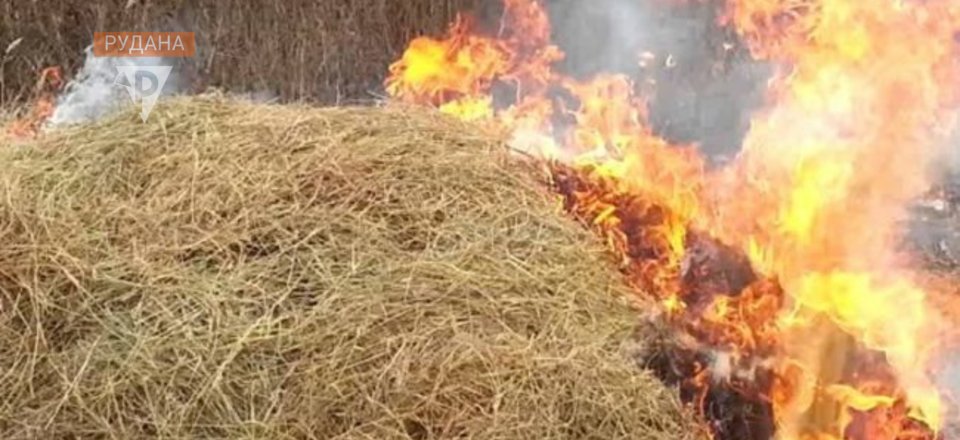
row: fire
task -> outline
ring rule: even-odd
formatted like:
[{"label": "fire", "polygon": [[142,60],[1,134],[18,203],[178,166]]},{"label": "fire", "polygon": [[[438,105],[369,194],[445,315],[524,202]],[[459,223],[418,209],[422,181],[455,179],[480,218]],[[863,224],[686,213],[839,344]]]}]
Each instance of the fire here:
[{"label": "fire", "polygon": [[[785,10],[780,2],[741,0],[732,3],[730,22],[747,38],[756,56],[790,63],[771,88],[776,100],[769,112],[756,118],[744,145],[741,164],[749,182],[764,182],[764,189],[748,188],[735,196],[763,200],[747,210],[761,231],[755,232],[736,224],[731,237],[746,232],[772,255],[774,273],[792,297],[794,320],[783,329],[785,353],[792,362],[820,367],[806,369],[793,392],[801,397],[780,404],[781,432],[788,436],[845,436],[846,425],[815,416],[830,411],[848,419],[848,411],[868,411],[890,405],[888,400],[854,395],[863,391],[847,388],[840,400],[827,391],[841,386],[849,359],[829,359],[830,351],[823,347],[849,335],[866,348],[884,354],[910,406],[910,416],[937,430],[941,424],[940,400],[927,374],[934,348],[935,317],[909,273],[897,273],[900,268],[894,251],[900,222],[906,217],[906,205],[930,187],[927,167],[942,154],[943,142],[937,129],[947,126],[956,102],[957,65],[955,33],[960,27],[960,18],[947,2],[860,2],[840,0],[795,3]],[[825,316],[827,324],[816,323]]]},{"label": "fire", "polygon": [[22,139],[38,136],[41,127],[53,114],[55,108],[56,94],[63,86],[62,73],[59,67],[54,66],[42,70],[35,89],[36,97],[32,107],[28,114],[10,124],[7,130],[11,137]]},{"label": "fire", "polygon": [[[622,261],[624,273],[640,294],[656,299],[668,321],[684,336],[681,346],[712,355],[689,363],[685,382],[694,395],[688,400],[710,418],[705,403],[721,382],[741,394],[769,406],[778,439],[891,439],[936,438],[947,409],[929,375],[940,344],[941,321],[896,246],[907,205],[930,187],[928,167],[940,157],[960,91],[960,6],[949,0],[729,0],[723,23],[736,29],[755,56],[781,68],[770,84],[768,108],[756,115],[737,161],[725,168],[711,171],[693,146],[674,146],[654,135],[647,123],[646,102],[626,75],[602,75],[586,81],[569,78],[554,68],[564,54],[549,41],[550,25],[543,7],[535,0],[506,0],[501,28],[487,33],[473,20],[458,18],[444,39],[418,38],[392,67],[385,87],[395,99],[432,106],[463,119],[493,120],[514,131],[512,146],[550,160],[554,188],[564,197],[566,210],[605,236]],[[746,434],[715,428],[718,437],[737,438]]]},{"label": "fire", "polygon": [[444,39],[421,37],[413,40],[401,59],[391,67],[386,89],[389,94],[412,102],[437,106],[444,112],[468,119],[493,116],[492,89],[496,82],[513,84],[516,94],[544,96],[546,86],[555,79],[550,66],[564,57],[559,49],[549,42],[549,22],[545,12],[538,4],[524,0],[505,0],[506,11],[503,30],[497,39],[474,35],[474,21],[464,16],[458,17]]}]

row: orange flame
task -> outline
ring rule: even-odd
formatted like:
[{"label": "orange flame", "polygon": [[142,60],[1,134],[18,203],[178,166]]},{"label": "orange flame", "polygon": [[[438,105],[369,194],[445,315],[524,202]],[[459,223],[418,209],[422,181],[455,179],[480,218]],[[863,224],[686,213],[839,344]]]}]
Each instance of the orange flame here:
[{"label": "orange flame", "polygon": [[[770,107],[755,117],[740,157],[728,168],[709,173],[694,148],[673,146],[653,134],[646,121],[646,104],[628,77],[606,74],[588,81],[572,80],[553,68],[564,54],[549,41],[550,25],[539,1],[507,0],[501,30],[485,33],[472,21],[459,17],[445,39],[418,38],[392,67],[385,87],[396,99],[433,106],[464,119],[492,119],[515,131],[512,146],[549,158],[562,158],[596,180],[568,188],[576,206],[570,209],[607,235],[639,291],[654,295],[669,314],[694,316],[685,325],[702,339],[744,357],[762,353],[777,376],[767,394],[773,405],[779,439],[885,439],[930,438],[943,424],[944,405],[929,376],[941,322],[895,248],[908,203],[929,188],[928,167],[943,154],[943,136],[950,128],[960,89],[960,61],[956,36],[960,26],[960,5],[948,0],[730,0],[724,22],[738,31],[756,57],[776,64],[781,70],[770,85]],[[682,281],[694,230],[704,231],[742,250],[763,279],[729,296],[715,296],[703,304],[698,292],[683,292]]]},{"label": "orange flame", "polygon": [[[820,335],[830,342],[829,332],[844,331],[872,350],[884,353],[911,405],[910,416],[937,430],[941,425],[940,399],[927,374],[937,327],[924,293],[901,268],[894,251],[901,221],[907,216],[906,205],[930,186],[928,166],[943,153],[945,127],[949,127],[956,100],[957,68],[955,33],[960,27],[960,17],[949,2],[861,1],[840,0],[784,1],[737,0],[730,7],[730,22],[747,38],[756,55],[788,64],[772,87],[776,102],[768,112],[756,118],[744,144],[739,171],[746,175],[746,189],[734,193],[738,200],[751,200],[751,205],[733,203],[756,226],[728,225],[724,236],[757,243],[774,263],[767,268],[779,277],[792,298],[791,322],[783,327],[789,361],[809,365],[828,363],[822,347],[810,347]],[[841,413],[884,407],[885,399],[851,398],[850,390],[833,402],[819,388],[837,389],[840,384],[828,383],[810,368],[795,393],[809,397],[782,403],[781,433],[786,437],[806,436],[844,438],[846,426],[813,421],[808,416],[828,405],[839,404]],[[822,315],[832,324],[818,327],[813,322]]]},{"label": "orange flame", "polygon": [[14,138],[21,139],[36,137],[39,133],[42,126],[53,114],[55,109],[56,95],[63,85],[62,75],[60,67],[54,66],[42,70],[35,89],[36,97],[31,109],[28,114],[10,124],[7,129],[9,135]]}]

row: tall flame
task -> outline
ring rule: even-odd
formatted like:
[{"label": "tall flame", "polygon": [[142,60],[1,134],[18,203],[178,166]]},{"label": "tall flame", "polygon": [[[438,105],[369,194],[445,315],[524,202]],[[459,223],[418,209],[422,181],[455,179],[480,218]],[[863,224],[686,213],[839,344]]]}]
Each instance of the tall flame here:
[{"label": "tall flame", "polygon": [[[726,237],[748,234],[740,239],[760,243],[793,303],[784,332],[788,362],[842,370],[849,359],[825,359],[829,352],[819,345],[831,343],[839,330],[849,334],[871,349],[884,353],[912,407],[912,416],[934,428],[941,426],[939,398],[927,375],[937,328],[922,290],[915,285],[894,254],[897,235],[909,202],[930,187],[929,166],[943,154],[944,133],[956,104],[957,48],[954,36],[960,22],[956,7],[945,1],[936,2],[822,0],[803,2],[736,0],[730,6],[729,20],[748,40],[755,55],[783,63],[784,70],[771,87],[775,104],[753,121],[739,165],[745,189],[735,193],[738,211],[755,224],[728,224]],[[888,400],[852,396],[850,389],[834,400],[823,389],[834,387],[823,371],[807,368],[792,393],[797,396],[779,407],[783,436],[820,435],[843,436],[845,428],[811,416],[839,404],[838,413],[888,406]],[[827,326],[816,323],[823,316],[830,320]]]},{"label": "tall flame", "polygon": [[[765,393],[773,407],[778,439],[885,439],[930,438],[942,427],[945,409],[930,377],[941,322],[896,247],[908,203],[930,187],[929,168],[943,153],[945,133],[951,128],[960,85],[959,4],[950,0],[729,0],[723,23],[736,29],[755,55],[780,67],[769,88],[770,105],[755,117],[737,161],[722,170],[707,171],[695,148],[671,145],[653,134],[646,121],[646,104],[628,77],[604,74],[588,81],[574,80],[553,69],[564,54],[549,41],[550,28],[544,8],[535,0],[505,0],[504,20],[498,32],[484,32],[471,20],[459,17],[444,39],[418,38],[391,68],[386,90],[397,99],[429,105],[465,119],[492,119],[514,131],[513,146],[552,159],[563,159],[596,180],[594,186],[566,183],[575,211],[608,236],[614,249],[623,256],[638,290],[653,296],[704,340],[744,357],[762,357],[777,376]],[[683,289],[682,280],[698,257],[687,251],[698,235],[701,230],[745,253],[761,278],[725,295],[708,296]]]}]

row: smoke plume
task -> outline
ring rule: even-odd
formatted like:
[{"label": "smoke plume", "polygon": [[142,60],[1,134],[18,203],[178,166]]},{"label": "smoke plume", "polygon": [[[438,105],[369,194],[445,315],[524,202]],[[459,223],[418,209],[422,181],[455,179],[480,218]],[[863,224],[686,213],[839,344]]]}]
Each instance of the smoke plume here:
[{"label": "smoke plume", "polygon": [[84,63],[81,69],[67,85],[63,93],[58,99],[55,110],[49,121],[51,127],[96,121],[128,105],[132,105],[129,95],[117,84],[118,66],[175,66],[163,87],[161,97],[179,93],[182,89],[176,60],[153,57],[97,57],[93,55],[92,48],[88,46]]},{"label": "smoke plume", "polygon": [[[768,63],[751,59],[736,33],[717,24],[719,11],[715,2],[675,2],[620,0],[602,0],[591,2],[554,0],[547,2],[554,27],[554,41],[568,54],[561,67],[566,73],[583,78],[597,74],[614,72],[629,75],[638,83],[651,86],[650,122],[655,133],[674,143],[696,143],[707,155],[730,157],[738,151],[748,127],[751,113],[760,106],[771,69]],[[640,67],[641,53],[652,57],[644,68]]]}]

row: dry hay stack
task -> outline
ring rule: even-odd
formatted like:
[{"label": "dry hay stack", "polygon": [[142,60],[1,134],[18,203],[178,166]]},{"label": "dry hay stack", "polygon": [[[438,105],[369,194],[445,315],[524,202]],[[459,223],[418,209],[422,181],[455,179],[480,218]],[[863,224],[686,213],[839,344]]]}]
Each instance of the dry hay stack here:
[{"label": "dry hay stack", "polygon": [[613,438],[678,439],[698,436],[671,393],[623,359],[620,348],[636,317],[620,298],[619,276],[590,236],[564,217],[523,166],[509,161],[499,142],[477,129],[436,115],[405,109],[315,109],[233,103],[211,97],[162,104],[143,125],[132,112],[113,121],[51,134],[33,144],[3,147],[0,163],[0,438],[469,438],[500,439]]}]

